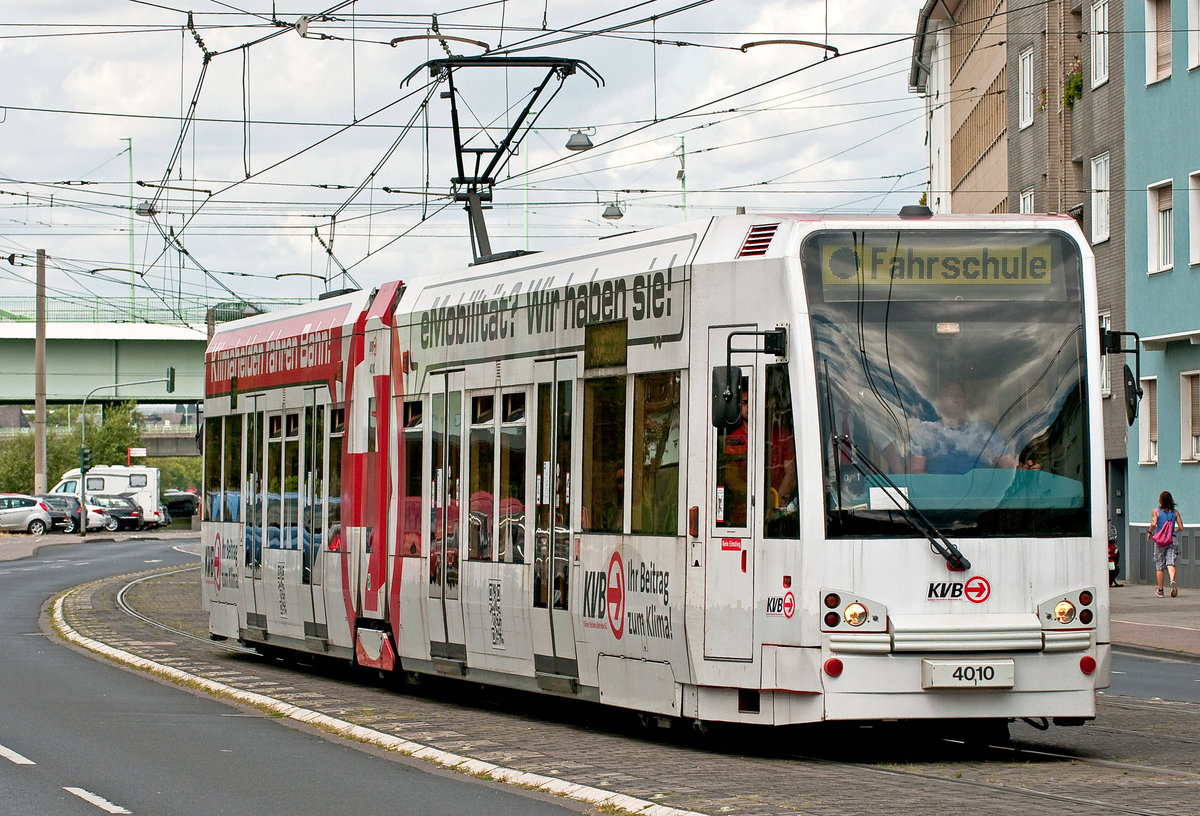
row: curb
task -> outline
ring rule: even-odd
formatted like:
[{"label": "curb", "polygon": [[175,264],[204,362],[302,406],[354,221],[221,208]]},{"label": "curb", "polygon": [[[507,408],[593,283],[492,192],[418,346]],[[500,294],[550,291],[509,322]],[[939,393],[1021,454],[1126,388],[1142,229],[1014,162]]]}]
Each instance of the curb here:
[{"label": "curb", "polygon": [[1189,652],[1171,650],[1162,648],[1113,642],[1111,646],[1113,652],[1137,656],[1200,664],[1200,655]]},{"label": "curb", "polygon": [[503,767],[487,762],[455,754],[384,733],[281,701],[259,693],[244,691],[222,683],[206,679],[129,653],[80,634],[67,622],[63,613],[64,599],[78,590],[72,589],[54,598],[51,614],[52,625],[62,638],[80,647],[140,670],[150,672],[179,685],[193,686],[215,696],[228,698],[332,733],[357,742],[365,743],[399,754],[429,761],[465,774],[494,779],[505,783],[531,788],[600,807],[606,806],[645,816],[708,816],[701,813],[659,805],[633,797],[537,774]]}]

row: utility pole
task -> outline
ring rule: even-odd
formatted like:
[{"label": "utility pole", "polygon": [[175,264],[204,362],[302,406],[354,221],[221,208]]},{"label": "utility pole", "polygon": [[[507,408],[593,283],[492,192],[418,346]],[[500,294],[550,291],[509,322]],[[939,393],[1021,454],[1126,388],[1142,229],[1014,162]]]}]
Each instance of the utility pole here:
[{"label": "utility pole", "polygon": [[135,258],[134,213],[135,215],[134,196],[132,137],[127,137],[119,137],[128,143],[129,191],[129,259],[130,281],[130,319],[136,323],[136,295],[134,266]]},{"label": "utility pole", "polygon": [[685,137],[681,134],[680,139],[681,143],[679,155],[681,166],[677,174],[681,184],[681,221],[687,221],[686,200],[686,162]]},{"label": "utility pole", "polygon": [[34,494],[44,493],[47,489],[46,458],[47,451],[46,440],[46,382],[45,359],[46,321],[46,253],[44,249],[37,249],[36,315],[35,360],[35,409],[34,432]]}]

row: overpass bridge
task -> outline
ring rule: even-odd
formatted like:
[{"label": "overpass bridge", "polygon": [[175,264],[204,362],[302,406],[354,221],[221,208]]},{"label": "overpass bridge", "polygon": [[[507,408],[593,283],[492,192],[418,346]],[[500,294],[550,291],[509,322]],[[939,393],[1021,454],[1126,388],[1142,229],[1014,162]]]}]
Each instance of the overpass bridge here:
[{"label": "overpass bridge", "polygon": [[[79,403],[92,388],[164,376],[168,365],[176,369],[175,393],[168,397],[162,382],[100,391],[89,402],[197,402],[203,400],[205,348],[210,325],[241,317],[248,307],[256,311],[272,311],[309,300],[305,298],[256,300],[251,305],[229,300],[215,303],[197,301],[155,306],[99,299],[90,302],[48,303],[46,322],[46,399],[49,404]],[[0,404],[32,405],[35,400],[34,344],[36,303],[33,298],[0,298],[0,359],[5,360],[4,376],[0,378]]]},{"label": "overpass bridge", "polygon": [[[89,303],[48,303],[45,336],[46,401],[48,405],[78,405],[89,392],[99,387],[165,377],[168,366],[175,368],[175,393],[167,394],[163,382],[102,389],[89,399],[89,405],[133,401],[141,403],[200,403],[204,393],[204,354],[210,325],[243,316],[247,304],[231,301],[208,303],[200,301],[170,307],[133,307],[127,302],[99,300]],[[0,403],[31,408],[35,405],[35,377],[36,304],[34,298],[0,298],[0,360],[4,361],[0,385]],[[164,451],[158,455],[195,455],[194,439],[176,430],[159,434],[152,429],[146,445]],[[259,311],[274,311],[309,299],[254,300],[253,307]]]}]

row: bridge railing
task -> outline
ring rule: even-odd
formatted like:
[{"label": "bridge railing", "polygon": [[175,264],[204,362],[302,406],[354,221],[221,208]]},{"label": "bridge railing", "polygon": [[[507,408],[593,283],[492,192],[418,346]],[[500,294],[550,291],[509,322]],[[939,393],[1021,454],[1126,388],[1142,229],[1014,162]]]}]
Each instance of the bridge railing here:
[{"label": "bridge railing", "polygon": [[[239,318],[247,314],[247,303],[234,300],[214,301],[200,298],[174,297],[159,300],[137,299],[132,301],[117,299],[65,299],[57,297],[47,301],[46,318],[47,322],[136,322],[201,327],[205,325],[211,308],[215,322],[220,323]],[[36,318],[36,298],[30,297],[0,298],[0,321],[21,322],[33,322]],[[269,312],[293,305],[309,302],[310,298],[256,298],[248,301],[258,311]]]}]

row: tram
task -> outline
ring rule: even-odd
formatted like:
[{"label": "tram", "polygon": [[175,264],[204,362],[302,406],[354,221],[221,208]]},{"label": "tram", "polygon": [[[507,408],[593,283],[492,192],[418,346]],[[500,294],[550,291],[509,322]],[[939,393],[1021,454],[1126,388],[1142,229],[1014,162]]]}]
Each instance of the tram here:
[{"label": "tram", "polygon": [[203,602],[214,639],[235,639],[267,653],[307,652],[440,682],[455,678],[595,701],[669,719],[765,724],[906,719],[1003,723],[1021,717],[1074,726],[1095,716],[1095,690],[1108,684],[1110,660],[1099,384],[1101,366],[1093,256],[1073,220],[1056,216],[933,216],[922,208],[897,215],[736,215],[615,236],[574,249],[517,256],[442,274],[406,269],[402,280],[220,325],[206,350]]}]

